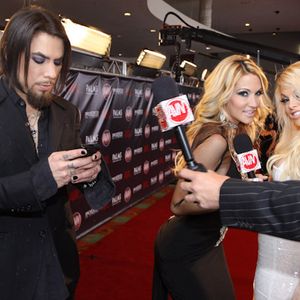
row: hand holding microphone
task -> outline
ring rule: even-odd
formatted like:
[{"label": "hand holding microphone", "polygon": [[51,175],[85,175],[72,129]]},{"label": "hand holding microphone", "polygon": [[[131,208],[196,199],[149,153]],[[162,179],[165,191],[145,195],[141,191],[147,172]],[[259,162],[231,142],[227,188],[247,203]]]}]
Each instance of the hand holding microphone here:
[{"label": "hand holding microphone", "polygon": [[162,132],[174,129],[176,134],[177,140],[180,145],[180,147],[188,168],[192,170],[197,170],[203,172],[207,171],[203,165],[196,162],[193,157],[185,132],[184,126],[194,120],[193,113],[191,109],[186,95],[179,96],[178,88],[174,80],[170,77],[160,77],[154,81],[152,86],[153,94],[154,111],[157,117]]}]

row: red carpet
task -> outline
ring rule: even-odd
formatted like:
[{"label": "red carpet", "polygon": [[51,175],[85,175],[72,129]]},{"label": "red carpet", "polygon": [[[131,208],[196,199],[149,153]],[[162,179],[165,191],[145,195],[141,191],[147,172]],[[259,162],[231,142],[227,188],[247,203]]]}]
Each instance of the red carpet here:
[{"label": "red carpet", "polygon": [[159,200],[150,208],[146,209],[137,216],[118,228],[98,243],[81,253],[81,280],[78,289],[76,300],[147,300],[151,299],[153,256],[153,246],[155,237],[159,227],[170,215],[169,206],[172,189],[169,188],[163,199]]},{"label": "red carpet", "polygon": [[235,229],[229,229],[226,236],[224,240],[224,244],[227,260],[234,285],[235,286],[236,294],[238,300],[248,300],[252,299],[253,290],[252,285],[255,272],[256,263],[257,257],[257,234],[253,232]]},{"label": "red carpet", "polygon": [[[125,225],[119,226],[112,225],[113,231],[106,229],[104,230],[111,232],[102,240],[87,247],[85,242],[79,241],[79,248],[82,249],[81,254],[81,279],[78,288],[76,300],[151,300],[151,294],[152,275],[153,261],[153,245],[156,234],[159,227],[170,215],[169,208],[169,203],[172,192],[171,187],[167,187],[162,191],[163,199],[153,197],[140,203],[138,207],[150,205],[152,207],[145,209],[128,221]],[[234,230],[230,230],[227,234],[225,241],[226,253],[228,256],[228,261],[236,289],[238,300],[248,300],[252,299],[252,283],[255,266],[257,249],[256,244],[256,234],[244,231]],[[96,235],[92,233],[85,238],[92,239]],[[119,220],[124,221],[124,216],[118,216]],[[129,210],[133,210],[139,209],[137,207]],[[131,212],[126,214],[136,214]],[[104,227],[110,225],[104,224]]]}]

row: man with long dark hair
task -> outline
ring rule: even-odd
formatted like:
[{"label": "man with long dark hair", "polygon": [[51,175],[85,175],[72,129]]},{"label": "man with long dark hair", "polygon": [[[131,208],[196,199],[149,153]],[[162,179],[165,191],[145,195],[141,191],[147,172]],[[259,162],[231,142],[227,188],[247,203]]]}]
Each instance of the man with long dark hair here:
[{"label": "man with long dark hair", "polygon": [[[0,266],[0,291],[2,300],[48,300],[73,299],[75,289],[79,276],[79,262],[73,227],[73,221],[67,196],[67,184],[79,184],[88,202],[98,208],[110,200],[115,189],[99,151],[88,157],[86,150],[80,147],[80,116],[77,108],[67,101],[53,94],[62,90],[69,66],[71,46],[60,20],[47,10],[37,7],[29,7],[20,10],[12,16],[6,27],[1,40],[0,53],[1,74],[0,83]],[[103,201],[98,204],[97,199]]]}]

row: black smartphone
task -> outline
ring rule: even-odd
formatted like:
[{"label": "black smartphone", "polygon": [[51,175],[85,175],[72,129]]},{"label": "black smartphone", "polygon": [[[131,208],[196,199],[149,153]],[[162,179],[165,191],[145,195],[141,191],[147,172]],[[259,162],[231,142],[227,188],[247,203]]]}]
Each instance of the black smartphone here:
[{"label": "black smartphone", "polygon": [[95,153],[100,150],[100,144],[96,143],[92,143],[94,144],[81,144],[81,147],[85,149],[87,152],[86,156],[90,156],[94,154]]}]

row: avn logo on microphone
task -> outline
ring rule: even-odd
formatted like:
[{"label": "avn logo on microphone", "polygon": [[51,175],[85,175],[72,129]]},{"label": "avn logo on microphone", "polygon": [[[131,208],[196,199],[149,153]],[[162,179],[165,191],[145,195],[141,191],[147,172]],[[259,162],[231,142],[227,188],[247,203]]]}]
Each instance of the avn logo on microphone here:
[{"label": "avn logo on microphone", "polygon": [[169,115],[172,121],[179,123],[184,121],[187,118],[188,114],[188,108],[186,104],[181,100],[173,99],[175,100],[173,100],[169,102],[167,107]]},{"label": "avn logo on microphone", "polygon": [[257,165],[258,161],[256,156],[252,153],[247,153],[241,157],[241,161],[243,166],[246,170],[254,170]]}]

